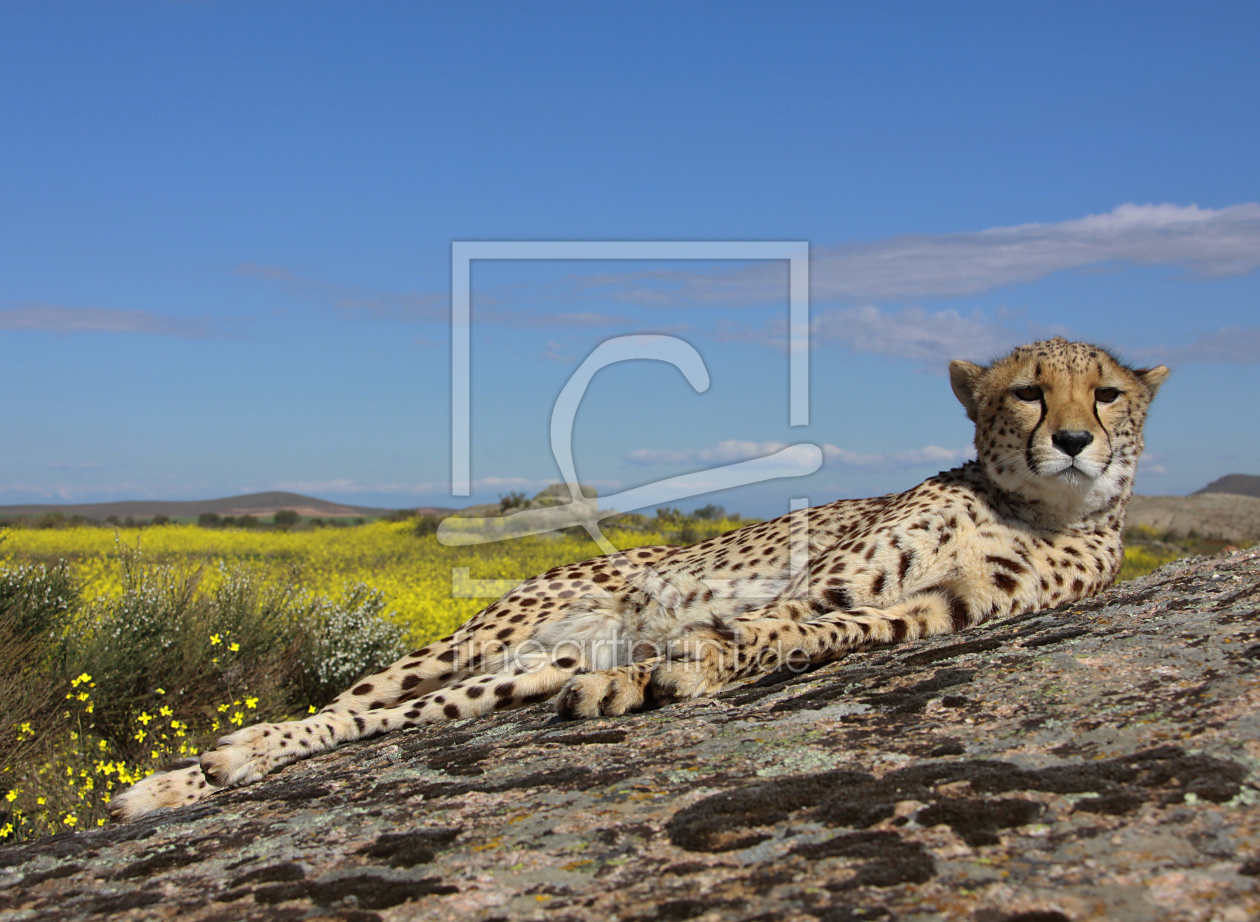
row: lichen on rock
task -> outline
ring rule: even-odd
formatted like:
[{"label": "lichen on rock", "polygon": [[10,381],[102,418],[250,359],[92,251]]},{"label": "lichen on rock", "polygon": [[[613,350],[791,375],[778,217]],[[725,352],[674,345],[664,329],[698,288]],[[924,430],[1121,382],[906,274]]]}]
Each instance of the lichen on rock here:
[{"label": "lichen on rock", "polygon": [[969,632],[856,654],[812,672],[771,676],[719,696],[610,721],[559,723],[546,705],[381,737],[289,766],[254,787],[219,794],[192,809],[162,812],[144,821],[0,848],[0,917],[5,919],[374,920],[610,919],[840,920],[1056,920],[1239,920],[1260,918],[1260,553],[1235,552],[1177,562],[1089,601],[992,623]]}]

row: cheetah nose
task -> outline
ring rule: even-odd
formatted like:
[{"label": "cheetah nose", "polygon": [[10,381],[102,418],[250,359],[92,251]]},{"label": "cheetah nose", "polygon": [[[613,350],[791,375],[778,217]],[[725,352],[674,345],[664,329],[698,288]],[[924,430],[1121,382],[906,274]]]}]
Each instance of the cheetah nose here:
[{"label": "cheetah nose", "polygon": [[1060,430],[1052,435],[1052,442],[1055,447],[1072,457],[1076,456],[1093,442],[1094,437],[1089,431]]}]

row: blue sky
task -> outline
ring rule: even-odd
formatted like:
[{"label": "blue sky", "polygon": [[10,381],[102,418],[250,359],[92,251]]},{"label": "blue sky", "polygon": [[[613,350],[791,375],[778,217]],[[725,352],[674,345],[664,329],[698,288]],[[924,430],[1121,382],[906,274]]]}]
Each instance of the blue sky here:
[{"label": "blue sky", "polygon": [[552,402],[580,361],[608,336],[651,331],[684,338],[703,355],[713,384],[701,395],[663,363],[632,362],[601,371],[584,398],[573,437],[578,474],[607,493],[809,442],[825,447],[821,472],[697,499],[764,516],[786,511],[789,495],[816,502],[904,489],[965,455],[971,433],[942,373],[949,358],[988,359],[1017,342],[1059,333],[1108,345],[1138,363],[1167,362],[1175,371],[1153,410],[1139,492],[1185,494],[1228,472],[1260,473],[1260,106],[1260,9],[1253,4],[468,4],[260,2],[3,3],[0,13],[0,347],[6,372],[0,394],[0,503],[207,497],[281,488],[373,506],[464,505],[450,494],[450,252],[454,240],[804,240],[812,247],[810,426],[787,425],[786,263],[484,262],[473,264],[472,501],[540,487],[560,476],[546,441]]}]

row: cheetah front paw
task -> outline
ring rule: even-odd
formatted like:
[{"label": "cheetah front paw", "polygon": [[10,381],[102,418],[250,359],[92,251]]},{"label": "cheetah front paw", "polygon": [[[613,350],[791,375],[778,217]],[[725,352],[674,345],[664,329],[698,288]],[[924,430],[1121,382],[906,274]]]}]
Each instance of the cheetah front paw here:
[{"label": "cheetah front paw", "polygon": [[701,662],[687,662],[667,661],[656,668],[651,676],[650,693],[661,705],[683,700],[716,695],[725,688],[726,682],[715,671]]},{"label": "cheetah front paw", "polygon": [[573,676],[561,690],[557,699],[557,712],[562,719],[577,719],[604,716],[620,716],[644,705],[645,689],[649,676],[646,670],[637,670],[632,666]]},{"label": "cheetah front paw", "polygon": [[201,770],[212,783],[221,787],[233,787],[252,783],[262,778],[272,770],[298,757],[297,752],[287,753],[287,749],[294,748],[291,731],[288,740],[284,739],[285,728],[275,724],[260,724],[244,728],[219,739],[215,749],[203,753],[201,757]]},{"label": "cheetah front paw", "polygon": [[716,622],[692,626],[680,637],[670,643],[664,661],[652,671],[649,693],[662,704],[694,698],[715,695],[723,689],[736,672],[740,635],[737,628]]},{"label": "cheetah front paw", "polygon": [[169,771],[156,773],[144,778],[113,798],[110,804],[110,812],[114,819],[124,822],[133,821],[160,809],[184,806],[197,802],[217,790],[209,785],[196,760],[181,762]]}]

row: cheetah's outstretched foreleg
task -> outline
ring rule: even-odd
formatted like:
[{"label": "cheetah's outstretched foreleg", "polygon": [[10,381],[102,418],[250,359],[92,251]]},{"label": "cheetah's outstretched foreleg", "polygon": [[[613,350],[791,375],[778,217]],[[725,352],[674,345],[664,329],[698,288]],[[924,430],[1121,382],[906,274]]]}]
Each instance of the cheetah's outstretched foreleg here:
[{"label": "cheetah's outstretched foreleg", "polygon": [[558,714],[565,719],[570,719],[606,716],[619,716],[631,711],[639,710],[654,702],[650,690],[653,670],[662,661],[659,656],[631,664],[572,677],[560,692],[556,705]]},{"label": "cheetah's outstretched foreleg", "polygon": [[[957,631],[972,623],[965,606],[952,592],[936,589],[914,595],[886,609],[866,608],[816,615],[808,621],[796,620],[802,606],[797,602],[782,603],[746,615],[727,623],[700,623],[689,625],[683,634],[671,641],[661,662],[653,669],[648,693],[661,703],[716,694],[729,684],[782,670],[801,670],[863,648]],[[788,617],[777,616],[777,609],[785,606]]]}]

